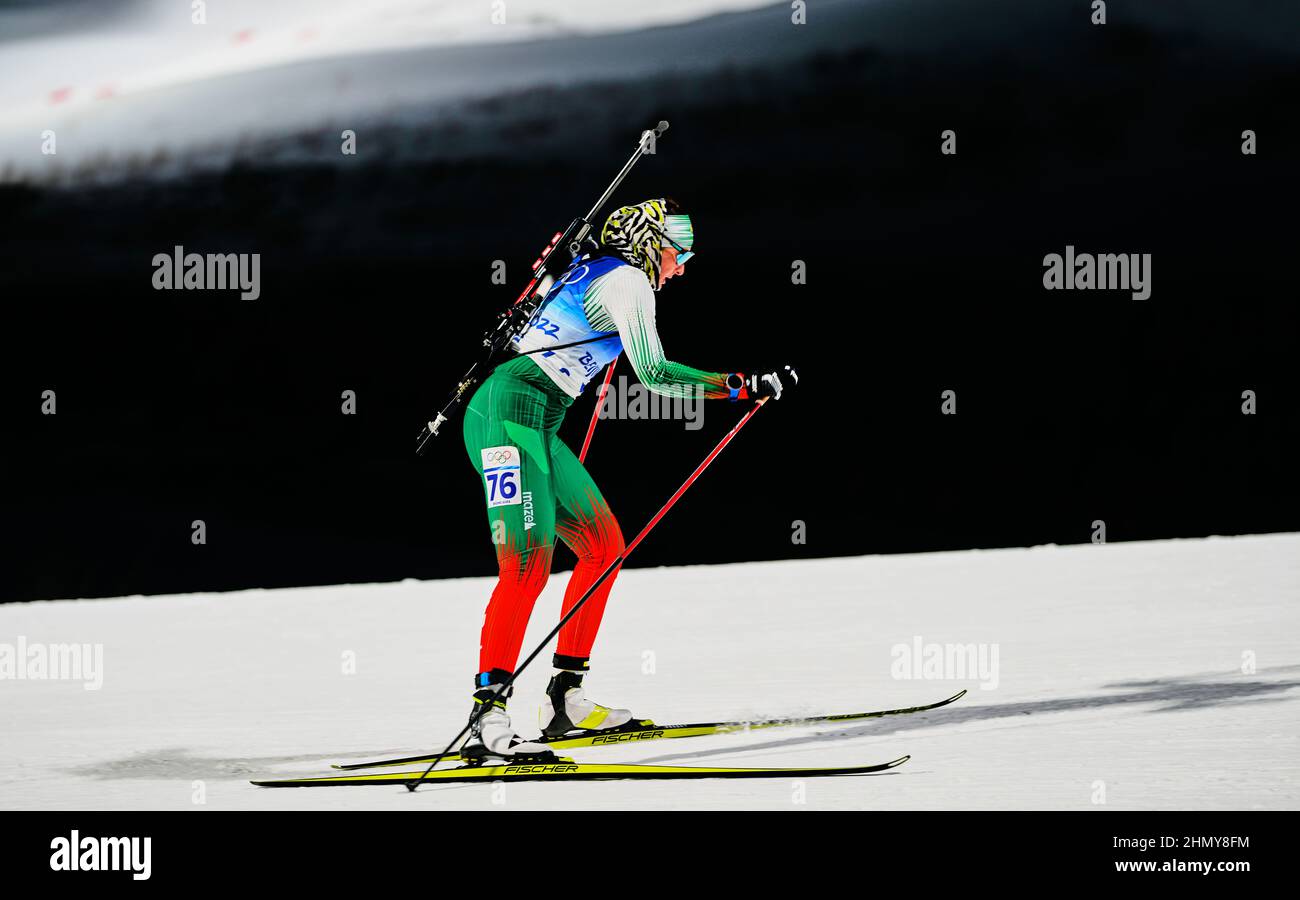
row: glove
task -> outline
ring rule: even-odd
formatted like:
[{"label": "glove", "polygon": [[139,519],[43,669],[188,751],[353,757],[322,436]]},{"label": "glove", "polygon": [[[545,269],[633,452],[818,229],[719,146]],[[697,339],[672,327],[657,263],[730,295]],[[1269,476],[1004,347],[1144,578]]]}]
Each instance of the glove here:
[{"label": "glove", "polygon": [[757,398],[770,395],[773,399],[780,399],[784,391],[788,391],[798,383],[798,376],[795,369],[788,365],[777,371],[747,375],[738,373],[728,376],[727,386],[732,392],[732,399]]}]

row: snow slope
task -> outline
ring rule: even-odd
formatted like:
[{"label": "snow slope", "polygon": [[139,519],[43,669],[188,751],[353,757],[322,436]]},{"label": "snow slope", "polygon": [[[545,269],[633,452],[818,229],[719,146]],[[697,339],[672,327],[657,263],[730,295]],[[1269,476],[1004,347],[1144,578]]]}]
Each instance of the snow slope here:
[{"label": "snow slope", "polygon": [[[1107,808],[1295,808],[1300,805],[1300,534],[627,571],[613,597],[589,680],[595,696],[664,722],[857,710],[929,702],[966,686],[972,693],[945,711],[839,727],[806,727],[570,753],[579,760],[688,764],[838,765],[882,761],[910,752],[912,762],[884,776],[791,781],[475,785],[426,788],[414,795],[395,787],[276,791],[248,786],[249,778],[325,772],[330,761],[425,749],[447,741],[466,716],[479,617],[490,583],[479,579],[0,605],[0,644],[102,642],[105,679],[97,692],[70,681],[0,680],[0,808],[255,808],[527,809],[575,807],[719,809],[1090,808],[1103,791]],[[892,646],[925,642],[997,645],[997,679],[926,679],[892,678]],[[523,676],[513,707],[526,727],[548,672],[543,665]],[[566,576],[558,575],[539,603],[527,645],[552,625]],[[347,653],[355,654],[356,674],[343,674]]]},{"label": "snow slope", "polygon": [[[237,160],[261,164],[289,161],[350,165],[338,149],[343,128],[358,132],[360,158],[394,160],[394,147],[373,140],[384,127],[408,128],[422,158],[523,152],[515,142],[482,127],[478,106],[535,142],[550,126],[583,127],[570,108],[545,106],[545,92],[588,84],[636,86],[668,74],[687,78],[691,96],[708,93],[716,76],[857,50],[913,61],[919,74],[929,71],[927,61],[958,57],[1024,65],[1058,56],[1063,46],[1089,35],[1088,12],[1065,0],[821,0],[809,6],[805,24],[793,25],[791,4],[766,0],[661,0],[648,4],[570,0],[231,0],[208,4],[205,24],[193,23],[190,4],[164,0],[134,0],[107,5],[93,0],[50,1],[0,9],[0,180],[56,184],[109,183],[123,177],[170,177],[220,169]],[[1128,4],[1122,24],[1140,34],[1213,35],[1210,48],[1236,47],[1267,57],[1295,58],[1300,22],[1287,0],[1257,0],[1247,13],[1226,18],[1216,0],[1185,0],[1177,4]],[[653,98],[660,112],[673,95]]]},{"label": "snow slope", "polygon": [[[510,0],[509,4],[455,0],[227,0],[210,6],[206,24],[192,23],[189,5],[163,0],[139,0],[111,16],[65,8],[0,10],[0,182],[36,176],[52,177],[144,154],[154,175],[168,173],[170,153],[198,154],[211,164],[248,142],[329,125],[332,132],[405,118],[415,128],[442,116],[429,106],[593,79],[630,79],[661,71],[718,66],[739,58],[758,60],[840,46],[852,37],[829,26],[807,41],[791,41],[788,9],[732,22],[727,16],[768,5],[770,0],[660,0],[653,4],[612,4],[604,0]],[[854,14],[849,0],[833,0],[837,17]],[[46,131],[56,136],[57,155],[45,152]],[[38,15],[40,27],[23,25]]]}]

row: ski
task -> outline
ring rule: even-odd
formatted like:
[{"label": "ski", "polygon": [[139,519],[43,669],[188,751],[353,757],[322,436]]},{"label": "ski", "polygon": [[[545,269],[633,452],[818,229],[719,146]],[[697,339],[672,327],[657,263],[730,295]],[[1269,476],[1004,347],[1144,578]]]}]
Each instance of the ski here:
[{"label": "ski", "polygon": [[[623,764],[591,764],[562,760],[556,763],[473,766],[435,770],[423,775],[423,781],[432,784],[509,781],[667,780],[722,778],[798,778],[860,775],[889,770],[907,761],[911,756],[903,756],[888,762],[862,766],[797,768],[775,767],[690,767]],[[263,787],[324,787],[408,784],[421,778],[420,770],[257,781],[250,783]]]},{"label": "ski", "polygon": [[[951,704],[968,693],[964,689],[949,697],[928,705],[867,712],[763,720],[748,722],[721,722],[658,726],[648,720],[634,721],[620,727],[569,737],[548,738],[544,736],[529,740],[555,749],[606,746],[650,740],[671,739],[724,734],[777,727],[846,722],[929,711]],[[436,754],[427,754],[346,764],[334,764],[332,768],[344,771],[414,764],[426,764],[435,760]],[[454,754],[443,758],[448,761],[458,761],[462,758]]]}]

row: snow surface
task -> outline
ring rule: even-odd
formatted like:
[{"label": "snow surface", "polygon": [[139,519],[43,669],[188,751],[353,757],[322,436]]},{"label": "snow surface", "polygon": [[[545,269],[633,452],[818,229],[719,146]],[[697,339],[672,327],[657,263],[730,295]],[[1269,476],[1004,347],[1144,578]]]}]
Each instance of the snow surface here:
[{"label": "snow surface", "polygon": [[[913,756],[891,774],[828,779],[436,786],[411,795],[401,786],[289,790],[253,788],[247,779],[328,772],[329,762],[440,748],[465,721],[487,579],[471,579],[1,605],[0,644],[86,642],[104,645],[104,681],[98,692],[69,681],[0,680],[0,808],[770,809],[1091,808],[1103,782],[1106,808],[1293,809],[1300,805],[1300,612],[1300,534],[629,570],[614,592],[588,680],[593,696],[663,723],[840,712],[931,702],[967,686],[971,694],[946,709],[909,717],[566,752],[580,761],[715,765],[851,765]],[[923,642],[998,645],[997,687],[981,688],[979,678],[912,680],[892,677],[893,645]],[[528,732],[549,670],[541,664],[523,675],[511,710]],[[535,643],[554,622],[567,573],[557,573],[537,606],[526,645]],[[356,674],[342,673],[347,652],[355,654]],[[193,802],[201,780],[205,803]]]}]

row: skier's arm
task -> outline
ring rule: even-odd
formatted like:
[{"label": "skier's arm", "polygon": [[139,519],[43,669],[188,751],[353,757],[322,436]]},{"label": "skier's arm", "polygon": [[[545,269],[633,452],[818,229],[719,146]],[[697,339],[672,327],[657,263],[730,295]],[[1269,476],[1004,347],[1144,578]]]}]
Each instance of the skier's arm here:
[{"label": "skier's arm", "polygon": [[729,399],[734,396],[727,386],[728,373],[709,372],[671,361],[666,358],[657,330],[655,319],[655,296],[641,273],[629,267],[611,273],[603,278],[596,296],[619,333],[626,353],[640,381],[653,392],[670,397],[695,396],[702,389],[704,398]]}]

